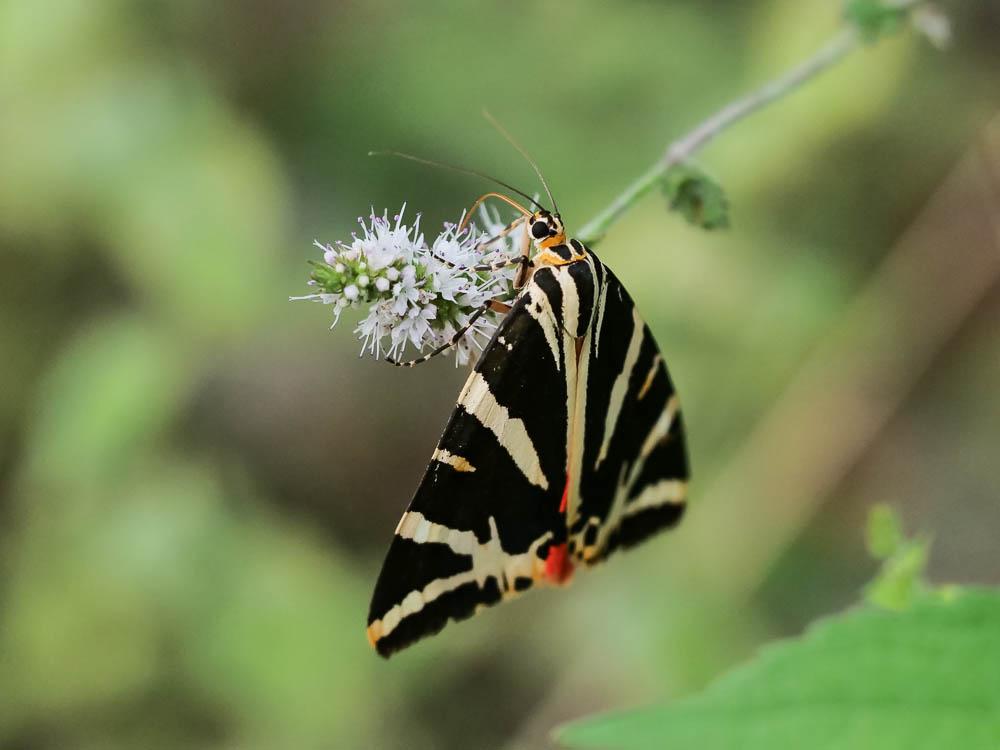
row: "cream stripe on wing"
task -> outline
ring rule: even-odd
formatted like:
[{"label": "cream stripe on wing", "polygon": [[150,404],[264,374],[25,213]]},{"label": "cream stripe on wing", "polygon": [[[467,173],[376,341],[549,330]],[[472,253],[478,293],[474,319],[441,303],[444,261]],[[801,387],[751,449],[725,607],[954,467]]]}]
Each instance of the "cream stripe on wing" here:
[{"label": "cream stripe on wing", "polygon": [[[626,466],[622,465],[616,487],[616,491],[604,521],[598,528],[597,537],[593,545],[583,548],[582,553],[584,560],[591,560],[598,552],[604,548],[612,532],[618,527],[627,495],[625,478]],[[579,542],[583,541],[582,535]]]},{"label": "cream stripe on wing", "polygon": [[453,454],[445,449],[437,448],[432,456],[432,460],[452,466],[456,471],[463,472],[475,472],[476,468],[464,457]]},{"label": "cream stripe on wing", "polygon": [[541,468],[538,454],[522,420],[510,417],[507,408],[498,403],[487,382],[479,372],[473,372],[459,397],[459,405],[496,436],[500,445],[506,450],[528,481],[544,490],[548,489],[549,483]]},{"label": "cream stripe on wing", "polygon": [[630,502],[625,505],[622,513],[623,519],[647,509],[659,507],[666,504],[683,504],[686,498],[687,482],[679,479],[665,479],[646,487]]},{"label": "cream stripe on wing", "polygon": [[625,401],[630,377],[639,357],[644,331],[644,326],[634,306],[632,310],[633,322],[633,331],[621,370],[612,387],[601,447],[595,465],[595,471],[606,457],[617,421]]},{"label": "cream stripe on wing", "polygon": [[512,597],[519,593],[512,587],[517,578],[529,578],[536,580],[544,578],[545,561],[538,557],[538,549],[552,537],[552,532],[547,532],[532,543],[526,552],[510,555],[502,549],[494,516],[489,516],[490,539],[481,545],[473,532],[454,530],[429,521],[418,512],[410,511],[404,515],[396,531],[400,537],[418,541],[417,535],[427,535],[427,541],[440,541],[431,537],[448,538],[454,542],[453,550],[471,557],[471,569],[448,577],[434,579],[421,589],[411,591],[397,604],[392,607],[379,619],[372,622],[367,629],[369,641],[374,645],[377,640],[390,634],[404,618],[420,611],[427,605],[443,595],[469,583],[475,583],[482,589],[489,577],[494,577],[504,598]]},{"label": "cream stripe on wing", "polygon": [[551,308],[551,302],[543,290],[535,282],[531,282],[530,293],[525,308],[531,316],[538,323],[542,330],[547,343],[551,351],[557,370],[561,370],[557,325],[554,313]]},{"label": "cream stripe on wing", "polygon": [[403,516],[395,532],[398,537],[412,540],[418,543],[442,543],[447,545],[456,553],[466,555],[473,555],[480,545],[474,532],[457,530],[428,520],[419,511],[407,511]]},{"label": "cream stripe on wing", "polygon": [[[626,480],[619,483],[614,502],[614,519],[611,512],[608,516],[611,521],[608,526],[613,528],[619,526],[621,518],[643,509],[634,507],[639,500],[651,490],[664,484],[664,480],[646,488],[633,500],[629,501],[628,496],[639,477],[648,458],[657,444],[668,435],[679,408],[679,403],[675,393],[669,399],[665,409],[651,429],[643,443],[638,457],[630,469]],[[686,482],[681,482],[683,489],[673,502],[683,502],[686,495]],[[668,501],[654,502],[658,496],[654,491],[644,501],[653,505]],[[677,480],[665,480],[668,482]]]},{"label": "cream stripe on wing", "polygon": [[577,368],[574,379],[570,380],[572,395],[572,399],[568,398],[569,413],[571,417],[567,426],[568,435],[567,476],[569,487],[567,498],[567,525],[572,526],[577,520],[581,494],[580,484],[584,450],[590,354],[590,349],[593,342],[593,335],[584,336],[579,358],[574,360]]},{"label": "cream stripe on wing", "polygon": [[390,634],[399,624],[406,617],[422,610],[425,605],[432,602],[444,594],[454,590],[465,584],[475,581],[475,572],[471,570],[448,577],[435,579],[420,590],[411,591],[400,603],[390,608],[382,618],[374,621],[368,626],[367,631],[369,642],[373,645],[381,638]]},{"label": "cream stripe on wing", "polygon": [[662,359],[660,354],[657,353],[644,382],[638,394],[637,399],[642,400],[649,390],[658,371]]},{"label": "cream stripe on wing", "polygon": [[594,354],[595,358],[599,358],[599,345],[606,305],[606,295],[609,284],[607,282],[607,269],[605,268],[603,272],[603,279],[597,300],[597,323],[593,330],[594,344]]},{"label": "cream stripe on wing", "polygon": [[576,331],[579,315],[579,298],[577,286],[574,280],[567,270],[560,268],[556,275],[562,292],[562,317],[564,330],[571,336],[575,337],[581,335]]},{"label": "cream stripe on wing", "polygon": [[629,478],[629,488],[633,484],[646,460],[658,442],[667,436],[678,411],[679,403],[676,394],[672,394],[659,418],[653,426],[644,441],[638,458]]}]

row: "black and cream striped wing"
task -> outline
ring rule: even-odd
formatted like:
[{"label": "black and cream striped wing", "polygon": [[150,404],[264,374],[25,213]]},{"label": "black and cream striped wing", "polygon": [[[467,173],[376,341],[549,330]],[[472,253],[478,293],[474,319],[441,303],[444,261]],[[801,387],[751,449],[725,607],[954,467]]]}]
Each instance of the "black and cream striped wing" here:
[{"label": "black and cream striped wing", "polygon": [[578,425],[571,450],[571,491],[568,510],[569,550],[575,559],[589,565],[601,561],[617,548],[635,545],[653,534],[678,523],[684,511],[689,473],[684,431],[675,390],[655,340],[624,287],[607,267],[594,257],[599,290],[590,329],[580,348],[579,386],[575,418]]},{"label": "black and cream striped wing", "polygon": [[545,575],[546,558],[552,545],[566,542],[565,519],[559,508],[565,486],[568,409],[575,383],[565,376],[567,341],[555,321],[548,298],[534,282],[521,294],[499,327],[465,385],[418,490],[398,526],[373,594],[368,620],[368,640],[384,657],[423,637],[436,633],[449,621],[467,618],[482,608],[526,590]]}]

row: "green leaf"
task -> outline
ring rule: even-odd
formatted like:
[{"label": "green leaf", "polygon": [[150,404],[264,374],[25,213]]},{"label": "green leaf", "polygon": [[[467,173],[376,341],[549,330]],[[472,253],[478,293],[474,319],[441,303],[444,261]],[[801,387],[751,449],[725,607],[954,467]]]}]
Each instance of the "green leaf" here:
[{"label": "green leaf", "polygon": [[900,610],[908,608],[919,593],[926,590],[922,580],[929,553],[929,539],[923,538],[905,539],[898,516],[892,509],[884,505],[876,505],[869,515],[867,530],[868,547],[873,556],[884,561],[879,574],[865,589],[865,597],[868,602],[887,609]]},{"label": "green leaf", "polygon": [[844,13],[847,20],[857,27],[863,39],[867,42],[874,42],[899,30],[909,12],[909,8],[897,7],[882,0],[848,0],[845,4]]},{"label": "green leaf", "polygon": [[966,589],[948,597],[924,596],[904,613],[865,608],[820,622],[801,637],[765,648],[759,656],[699,694],[671,706],[603,716],[571,724],[558,731],[558,740],[570,748],[702,750],[808,748],[812,750],[937,750],[948,746],[969,750],[995,750],[1000,744],[1000,595],[995,591]]},{"label": "green leaf", "polygon": [[52,367],[39,384],[39,393],[25,450],[28,479],[49,489],[45,501],[57,506],[63,493],[70,492],[79,502],[83,487],[117,486],[123,473],[143,456],[155,452],[158,440],[176,413],[190,386],[178,349],[168,344],[159,328],[138,316],[101,319],[83,327],[56,357]]},{"label": "green leaf", "polygon": [[875,559],[886,560],[897,552],[904,541],[901,525],[898,516],[893,509],[883,503],[873,507],[868,517],[866,537],[869,551]]},{"label": "green leaf", "polygon": [[886,561],[877,578],[865,588],[865,599],[871,603],[890,610],[903,610],[911,606],[918,594],[925,590],[922,579],[928,556],[928,545],[925,541],[907,542],[901,550]]},{"label": "green leaf", "polygon": [[706,230],[729,228],[729,207],[728,200],[720,184],[700,169],[689,164],[682,164],[671,167],[662,178],[663,191],[669,202],[670,209],[681,213],[688,222]]}]

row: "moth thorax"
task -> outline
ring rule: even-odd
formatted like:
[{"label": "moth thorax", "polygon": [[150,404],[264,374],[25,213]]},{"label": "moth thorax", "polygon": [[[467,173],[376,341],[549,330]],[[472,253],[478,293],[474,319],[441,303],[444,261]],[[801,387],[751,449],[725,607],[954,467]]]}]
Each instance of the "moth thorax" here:
[{"label": "moth thorax", "polygon": [[532,261],[535,266],[559,266],[587,259],[587,250],[580,242],[574,239],[566,240],[564,234],[557,238],[551,238],[561,240],[550,244],[544,243],[539,243],[539,252],[533,257]]}]

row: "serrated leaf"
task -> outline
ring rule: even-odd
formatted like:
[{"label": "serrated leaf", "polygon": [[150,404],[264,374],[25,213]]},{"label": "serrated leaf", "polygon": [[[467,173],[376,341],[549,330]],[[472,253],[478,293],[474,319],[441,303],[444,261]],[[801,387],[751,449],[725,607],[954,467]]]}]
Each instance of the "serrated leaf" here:
[{"label": "serrated leaf", "polygon": [[771,750],[790,748],[872,750],[937,750],[950,746],[966,750],[995,750],[1000,744],[1000,593],[988,590],[963,590],[951,597],[925,596],[904,613],[866,608],[820,622],[801,637],[766,648],[758,657],[695,696],[666,707],[597,717],[570,724],[558,732],[558,740],[569,748],[704,750]]},{"label": "serrated leaf", "polygon": [[689,223],[707,230],[729,228],[729,203],[721,185],[698,168],[688,164],[672,166],[663,177],[663,191],[668,200],[670,209],[679,212]]}]

